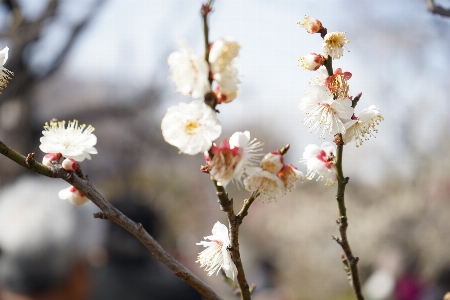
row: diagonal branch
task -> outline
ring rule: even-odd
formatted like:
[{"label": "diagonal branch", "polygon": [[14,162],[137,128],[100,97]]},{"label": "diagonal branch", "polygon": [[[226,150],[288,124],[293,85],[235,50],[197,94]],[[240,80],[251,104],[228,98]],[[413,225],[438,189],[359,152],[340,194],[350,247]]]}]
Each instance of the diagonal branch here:
[{"label": "diagonal branch", "polygon": [[450,17],[450,9],[447,9],[439,5],[434,4],[434,0],[426,0],[428,9],[431,13],[437,14],[441,15],[445,17]]},{"label": "diagonal branch", "polygon": [[53,178],[61,178],[79,190],[91,200],[94,204],[100,208],[101,212],[94,214],[94,217],[109,220],[117,224],[127,230],[143,243],[151,252],[155,258],[156,258],[172,270],[174,274],[184,280],[200,293],[205,299],[219,300],[221,299],[210,287],[179,262],[163,249],[161,245],[145,230],[141,224],[133,221],[118,210],[111,204],[97,191],[89,180],[80,172],[69,172],[65,170],[59,165],[48,167],[34,160],[34,153],[29,154],[26,157],[6,145],[0,140],[0,153],[22,166],[32,171],[45,176]]}]

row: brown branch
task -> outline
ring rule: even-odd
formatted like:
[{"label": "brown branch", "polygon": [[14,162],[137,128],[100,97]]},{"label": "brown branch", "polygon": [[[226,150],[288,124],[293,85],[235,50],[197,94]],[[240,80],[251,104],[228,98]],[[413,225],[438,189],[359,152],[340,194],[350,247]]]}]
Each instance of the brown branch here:
[{"label": "brown branch", "polygon": [[428,9],[431,13],[437,14],[441,15],[445,17],[450,17],[450,9],[447,9],[434,3],[434,0],[426,0]]},{"label": "brown branch", "polygon": [[41,175],[54,178],[60,178],[72,185],[80,191],[98,207],[102,210],[93,217],[109,220],[117,224],[127,230],[143,243],[151,252],[153,256],[172,270],[174,274],[184,280],[201,294],[204,298],[217,300],[221,299],[210,287],[179,262],[163,249],[161,245],[144,229],[140,223],[136,223],[130,219],[118,210],[111,204],[94,188],[92,184],[81,172],[69,172],[65,170],[59,165],[55,165],[48,167],[34,160],[34,154],[30,154],[26,157],[6,145],[0,140],[0,153],[22,166]]},{"label": "brown branch", "polygon": [[[336,172],[338,183],[338,188],[336,198],[339,210],[339,216],[337,222],[340,234],[340,237],[332,237],[342,248],[345,254],[345,257],[350,266],[350,283],[358,300],[364,300],[361,290],[361,286],[358,271],[357,265],[359,258],[353,255],[347,236],[348,220],[347,221],[345,202],[344,196],[345,192],[345,188],[349,180],[349,177],[344,177],[342,168],[343,146],[344,145],[341,134],[337,134],[334,139],[337,146],[336,159]],[[345,271],[348,273],[348,269]]]}]

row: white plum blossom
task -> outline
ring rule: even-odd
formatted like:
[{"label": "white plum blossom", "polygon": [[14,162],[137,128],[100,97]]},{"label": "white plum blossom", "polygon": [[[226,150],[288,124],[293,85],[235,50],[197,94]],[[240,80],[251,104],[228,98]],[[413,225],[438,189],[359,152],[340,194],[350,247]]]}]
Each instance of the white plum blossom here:
[{"label": "white plum blossom", "polygon": [[317,19],[310,18],[309,16],[305,16],[304,20],[302,22],[298,22],[297,24],[306,29],[307,32],[312,34],[317,33],[321,28],[322,30],[322,23]]},{"label": "white plum blossom", "polygon": [[265,170],[259,167],[253,167],[255,168],[250,168],[245,172],[249,175],[244,181],[245,188],[249,191],[258,191],[260,195],[264,198],[269,200],[276,199],[280,197],[284,194],[284,185],[282,180],[275,174]]},{"label": "white plum blossom", "polygon": [[325,55],[330,56],[334,59],[339,59],[343,54],[343,49],[344,45],[350,42],[345,36],[345,32],[332,32],[326,34],[323,40],[322,48],[325,54]]},{"label": "white plum blossom", "polygon": [[237,273],[236,268],[232,260],[229,252],[227,248],[230,244],[230,240],[227,227],[219,222],[216,222],[212,230],[212,235],[203,238],[210,241],[202,241],[196,244],[206,247],[206,249],[199,253],[198,258],[196,262],[199,263],[201,268],[205,268],[209,277],[215,273],[217,275],[221,268],[223,269],[227,277],[234,279]]},{"label": "white plum blossom", "polygon": [[317,181],[325,180],[325,185],[329,186],[334,185],[337,180],[336,173],[335,163],[336,153],[336,147],[334,143],[328,142],[324,142],[320,147],[314,144],[310,144],[306,147],[303,156],[299,163],[304,163],[307,167],[306,179],[311,180],[318,175]]},{"label": "white plum blossom", "polygon": [[368,108],[361,111],[358,117],[353,116],[351,120],[345,123],[346,132],[343,136],[344,143],[348,143],[354,140],[356,141],[356,147],[362,146],[363,140],[368,140],[370,136],[372,136],[379,131],[376,127],[384,118],[380,113],[378,108],[374,104]]},{"label": "white plum blossom", "polygon": [[222,94],[226,93],[235,97],[230,97],[225,101],[221,102],[230,102],[236,97],[239,90],[237,85],[241,82],[238,77],[238,72],[236,68],[233,64],[233,61],[237,56],[239,52],[240,46],[232,37],[224,37],[219,39],[212,44],[209,55],[209,61],[213,78],[220,87]]},{"label": "white plum blossom", "polygon": [[3,67],[6,62],[8,58],[8,53],[9,49],[10,48],[6,47],[4,49],[0,51],[0,62],[2,65],[0,68],[0,91],[7,87],[8,84],[11,79],[11,76],[15,75],[9,70]]},{"label": "white plum blossom", "polygon": [[316,86],[318,85],[312,87],[310,91],[303,97],[301,102],[299,105],[299,109],[306,114],[306,118],[304,120],[304,125],[310,128],[308,132],[317,133],[321,128],[322,130],[319,138],[324,138],[325,133],[332,135],[339,133],[344,134],[346,130],[342,120],[349,120],[353,114],[352,101],[348,98],[337,101],[333,99],[333,96],[329,90],[324,86]]},{"label": "white plum blossom", "polygon": [[283,157],[279,151],[275,151],[267,154],[262,160],[259,167],[248,168],[245,172],[249,175],[244,181],[245,188],[249,191],[257,192],[264,198],[269,200],[278,198],[292,190],[297,180],[303,181],[303,173],[299,171],[292,165],[285,165]]},{"label": "white plum blossom", "polygon": [[298,60],[301,64],[302,67],[306,70],[315,71],[319,69],[324,63],[326,59],[326,58],[319,54],[313,53],[312,53],[305,56],[301,56]]},{"label": "white plum blossom", "polygon": [[212,44],[209,55],[209,60],[211,67],[213,73],[219,73],[224,71],[228,65],[230,65],[237,56],[239,52],[240,46],[232,37],[227,36],[217,40]]},{"label": "white plum blossom", "polygon": [[71,186],[67,188],[60,191],[59,191],[58,195],[61,200],[67,200],[72,204],[78,206],[83,204],[90,200],[89,199],[73,186]]},{"label": "white plum blossom", "polygon": [[85,124],[79,126],[77,120],[69,121],[67,127],[65,126],[66,122],[65,121],[45,123],[44,131],[42,131],[43,137],[40,138],[41,145],[38,147],[45,153],[58,153],[67,158],[72,158],[80,163],[86,158],[91,159],[90,154],[97,154],[98,152],[94,146],[97,142],[97,137],[92,133],[95,129],[90,124],[87,128]]},{"label": "white plum blossom", "polygon": [[202,97],[210,91],[210,84],[208,79],[209,73],[208,65],[204,58],[196,55],[186,40],[179,40],[179,51],[174,52],[169,55],[167,60],[170,67],[170,71],[171,75],[170,78],[175,84],[177,88],[177,91],[184,95],[189,95],[194,98]]},{"label": "white plum blossom", "polygon": [[242,180],[243,174],[246,168],[256,165],[258,159],[261,155],[256,153],[262,150],[259,146],[263,145],[255,139],[251,140],[249,131],[237,132],[232,135],[229,140],[225,139],[219,147],[214,144],[211,150],[214,156],[211,160],[208,153],[209,152],[205,151],[205,158],[209,164],[209,172],[212,178],[225,187],[232,181],[236,180],[238,184],[242,184]]},{"label": "white plum blossom", "polygon": [[166,142],[178,148],[183,153],[193,155],[206,151],[211,148],[212,142],[220,136],[222,129],[221,123],[217,120],[215,111],[201,100],[195,100],[188,104],[184,103],[169,107],[166,114],[162,120],[161,127],[163,136]]}]

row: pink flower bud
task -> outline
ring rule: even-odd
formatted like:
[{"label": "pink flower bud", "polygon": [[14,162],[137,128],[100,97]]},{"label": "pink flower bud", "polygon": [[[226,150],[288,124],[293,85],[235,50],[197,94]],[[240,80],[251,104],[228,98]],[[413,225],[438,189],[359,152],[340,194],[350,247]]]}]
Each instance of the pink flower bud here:
[{"label": "pink flower bud", "polygon": [[304,20],[301,22],[296,23],[300,25],[300,26],[305,28],[307,32],[313,34],[319,32],[323,27],[322,28],[322,23],[317,19],[313,19],[308,16],[305,16]]},{"label": "pink flower bud", "polygon": [[58,193],[59,198],[63,200],[67,200],[74,205],[81,205],[85,203],[89,200],[87,197],[74,187],[72,186],[62,190]]},{"label": "pink flower bud", "polygon": [[62,167],[66,170],[71,172],[76,170],[78,168],[78,164],[74,159],[70,158],[66,158],[62,163]]},{"label": "pink flower bud", "polygon": [[301,62],[301,66],[306,70],[315,71],[321,66],[323,65],[326,60],[324,56],[314,53],[312,53],[305,56],[302,56],[297,60]]},{"label": "pink flower bud", "polygon": [[52,166],[52,163],[53,161],[58,162],[61,157],[61,153],[48,153],[43,157],[42,164],[46,166]]}]

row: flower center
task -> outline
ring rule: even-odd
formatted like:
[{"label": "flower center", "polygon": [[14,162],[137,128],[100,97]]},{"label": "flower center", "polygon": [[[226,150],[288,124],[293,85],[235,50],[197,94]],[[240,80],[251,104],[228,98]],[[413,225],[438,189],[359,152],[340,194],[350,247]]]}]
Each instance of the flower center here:
[{"label": "flower center", "polygon": [[185,132],[190,135],[194,135],[196,131],[199,126],[198,122],[196,121],[189,121],[185,126]]}]

